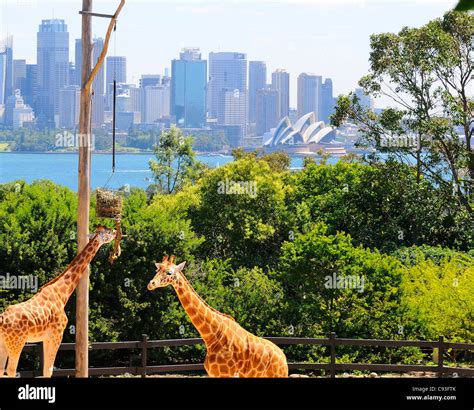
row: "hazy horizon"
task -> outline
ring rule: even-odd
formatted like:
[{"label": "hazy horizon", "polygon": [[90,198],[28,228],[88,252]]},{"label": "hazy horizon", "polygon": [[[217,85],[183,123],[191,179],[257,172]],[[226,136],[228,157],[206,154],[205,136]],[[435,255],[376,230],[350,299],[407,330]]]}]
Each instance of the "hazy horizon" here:
[{"label": "hazy horizon", "polygon": [[[157,0],[128,0],[118,22],[116,39],[112,37],[108,55],[122,55],[127,57],[127,82],[136,84],[142,74],[163,74],[165,69],[171,66],[171,60],[179,57],[179,51],[184,47],[199,47],[202,52],[202,58],[207,60],[210,51],[234,51],[246,53],[248,61],[261,60],[267,63],[268,77],[267,82],[271,81],[271,72],[278,68],[285,68],[291,75],[291,106],[296,107],[296,77],[303,72],[311,72],[333,80],[335,95],[349,92],[357,86],[357,81],[368,72],[369,36],[374,33],[399,31],[403,26],[420,26],[433,19],[441,16],[455,4],[456,0],[366,0],[189,0],[185,1]],[[76,38],[80,38],[81,17],[78,13],[83,1],[2,0],[0,7],[0,39],[12,34],[14,59],[26,59],[28,63],[36,63],[36,36],[41,20],[55,18],[64,19],[68,27],[70,38],[69,60],[74,62],[74,43]],[[94,11],[109,14],[113,13],[119,1],[95,0]],[[93,18],[93,36],[104,38],[108,20],[101,18]],[[376,106],[385,106],[388,101],[376,101]]]}]

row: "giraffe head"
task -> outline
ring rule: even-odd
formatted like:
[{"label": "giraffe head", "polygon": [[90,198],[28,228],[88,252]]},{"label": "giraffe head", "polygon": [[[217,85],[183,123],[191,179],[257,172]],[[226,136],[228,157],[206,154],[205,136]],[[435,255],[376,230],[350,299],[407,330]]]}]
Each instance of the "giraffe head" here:
[{"label": "giraffe head", "polygon": [[164,256],[161,263],[155,263],[157,270],[155,277],[150,281],[147,287],[150,291],[157,289],[155,288],[163,287],[167,286],[175,282],[179,279],[179,276],[186,263],[185,261],[178,265],[173,264],[174,256],[171,256],[168,260],[168,256]]},{"label": "giraffe head", "polygon": [[108,243],[112,242],[116,237],[116,231],[101,225],[97,225],[95,234],[90,234],[89,237],[92,240],[96,238],[97,238],[101,246]]}]

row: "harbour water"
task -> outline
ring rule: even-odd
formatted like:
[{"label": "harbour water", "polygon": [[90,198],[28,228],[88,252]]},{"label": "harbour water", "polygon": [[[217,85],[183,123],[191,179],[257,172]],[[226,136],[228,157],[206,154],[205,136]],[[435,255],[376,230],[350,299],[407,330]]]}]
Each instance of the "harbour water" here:
[{"label": "harbour water", "polygon": [[[58,184],[66,186],[75,191],[77,190],[78,154],[33,153],[0,153],[0,184],[16,180],[24,180],[30,182],[40,179],[48,179]],[[92,155],[91,176],[91,185],[92,189],[106,185],[111,188],[118,188],[127,184],[133,187],[147,188],[153,181],[151,172],[149,168],[149,160],[155,158],[151,152],[144,154],[117,154],[116,159],[116,171],[112,176],[112,156],[108,154],[96,154]],[[232,156],[216,155],[200,155],[196,158],[212,168],[222,166],[234,160]],[[295,168],[301,167],[303,162],[302,157],[293,157],[290,165]],[[336,162],[338,158],[331,158],[329,162]]]}]

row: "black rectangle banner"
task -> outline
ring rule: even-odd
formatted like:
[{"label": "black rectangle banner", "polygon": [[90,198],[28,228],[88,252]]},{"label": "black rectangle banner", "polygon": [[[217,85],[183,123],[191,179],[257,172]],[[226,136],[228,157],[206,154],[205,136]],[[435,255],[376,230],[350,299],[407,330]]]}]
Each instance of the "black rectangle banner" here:
[{"label": "black rectangle banner", "polygon": [[21,409],[167,409],[345,409],[431,409],[441,409],[472,410],[474,406],[474,379],[460,378],[438,379],[425,378],[371,379],[323,379],[315,378],[283,379],[220,379],[198,378],[145,378],[47,379],[0,379],[0,410]]}]

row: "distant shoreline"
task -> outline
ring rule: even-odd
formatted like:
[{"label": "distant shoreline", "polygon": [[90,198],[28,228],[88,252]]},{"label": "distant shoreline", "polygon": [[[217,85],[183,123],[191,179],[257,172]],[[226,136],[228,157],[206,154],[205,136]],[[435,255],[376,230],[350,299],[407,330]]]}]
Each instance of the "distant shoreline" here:
[{"label": "distant shoreline", "polygon": [[[45,155],[43,154],[59,155],[63,154],[70,155],[78,155],[78,152],[67,152],[45,151],[0,151],[0,154],[26,154]],[[121,152],[116,152],[116,155],[154,155],[154,151],[141,151],[129,152],[123,151]],[[231,157],[231,154],[215,153],[195,152],[196,155],[201,156],[227,156]],[[93,151],[92,154],[105,155],[112,155],[112,152],[108,151]]]}]

